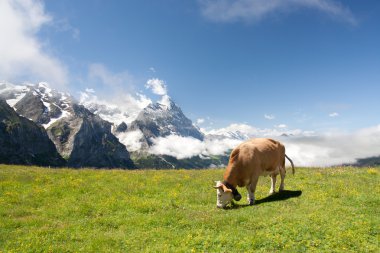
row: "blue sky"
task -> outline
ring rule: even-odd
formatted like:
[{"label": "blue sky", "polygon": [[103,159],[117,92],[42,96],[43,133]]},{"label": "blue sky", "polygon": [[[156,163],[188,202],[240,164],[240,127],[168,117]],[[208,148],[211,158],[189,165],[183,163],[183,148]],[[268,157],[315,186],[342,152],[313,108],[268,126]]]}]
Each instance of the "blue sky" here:
[{"label": "blue sky", "polygon": [[[75,94],[86,88],[93,88],[99,96],[109,97],[119,90],[114,88],[115,82],[127,92],[139,92],[155,97],[145,87],[147,80],[153,78],[164,80],[170,96],[194,122],[198,119],[205,119],[200,126],[208,129],[226,126],[233,123],[246,123],[259,128],[274,128],[283,124],[289,129],[300,129],[321,132],[342,131],[347,132],[379,125],[380,107],[378,101],[380,90],[380,2],[375,0],[353,0],[349,1],[327,0],[242,0],[190,1],[164,0],[150,1],[142,0],[114,1],[90,0],[74,1],[0,0],[1,32],[10,41],[0,42],[3,62],[0,66],[0,79],[12,82],[33,81],[49,81],[50,85],[66,89]],[[92,77],[90,69],[95,64],[105,71],[108,78]],[[30,57],[16,57],[11,48],[15,40],[19,43],[15,51],[20,52],[23,47]],[[8,11],[16,15],[6,15]]]}]

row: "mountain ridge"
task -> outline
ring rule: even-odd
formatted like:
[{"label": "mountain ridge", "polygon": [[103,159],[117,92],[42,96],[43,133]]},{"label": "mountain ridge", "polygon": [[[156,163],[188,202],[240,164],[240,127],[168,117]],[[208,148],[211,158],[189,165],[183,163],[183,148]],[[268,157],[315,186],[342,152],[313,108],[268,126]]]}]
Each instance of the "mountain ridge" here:
[{"label": "mountain ridge", "polygon": [[[81,105],[70,95],[66,93],[58,92],[50,88],[44,82],[39,84],[26,86],[22,89],[25,94],[18,96],[19,100],[14,102],[14,107],[18,114],[30,119],[45,129],[49,137],[53,142],[61,156],[65,158],[68,166],[75,167],[96,167],[125,168],[130,169],[135,167],[127,149],[118,140],[111,132],[112,124],[100,118]],[[15,99],[15,97],[10,96],[11,85],[8,83],[6,97],[2,92],[0,95],[6,98]],[[17,91],[22,86],[15,86]]]},{"label": "mountain ridge", "polygon": [[58,153],[55,146],[48,136],[45,130],[32,121],[24,117],[20,116],[2,99],[0,99],[0,163],[17,164],[38,165],[60,167],[66,164],[65,160]]}]

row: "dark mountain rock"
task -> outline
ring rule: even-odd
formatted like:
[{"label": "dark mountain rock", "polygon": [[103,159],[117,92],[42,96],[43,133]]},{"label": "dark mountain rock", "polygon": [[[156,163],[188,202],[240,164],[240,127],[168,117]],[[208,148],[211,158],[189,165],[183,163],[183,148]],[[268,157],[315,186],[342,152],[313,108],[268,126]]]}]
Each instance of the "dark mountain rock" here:
[{"label": "dark mountain rock", "polygon": [[123,122],[116,127],[115,132],[116,132],[118,133],[127,131],[128,128],[126,123],[124,122]]},{"label": "dark mountain rock", "polygon": [[380,156],[375,156],[373,157],[363,158],[357,159],[357,161],[351,166],[366,167],[371,167],[380,166]]},{"label": "dark mountain rock", "polygon": [[[13,106],[19,114],[34,121],[36,123],[41,125],[45,125],[52,121],[57,119],[65,115],[69,106],[73,99],[68,93],[58,92],[49,88],[46,84],[41,83],[37,85],[29,85],[24,88],[24,96]],[[19,93],[23,90],[18,89],[20,91],[14,90]]]},{"label": "dark mountain rock", "polygon": [[47,130],[50,137],[56,145],[58,150],[67,160],[69,166],[74,167],[116,168],[134,168],[134,165],[125,146],[119,142],[117,138],[111,133],[111,123],[103,120],[98,116],[93,114],[83,106],[76,104],[72,104],[72,112],[70,116],[59,120],[51,125]]},{"label": "dark mountain rock", "polygon": [[16,111],[21,115],[27,118],[32,120],[36,123],[41,125],[46,124],[53,118],[57,118],[63,113],[58,107],[53,104],[50,104],[49,108],[46,107],[41,99],[41,97],[36,94],[35,95],[33,91],[29,91],[15,106]]},{"label": "dark mountain rock", "polygon": [[39,165],[42,166],[65,166],[65,161],[58,153],[54,145],[43,128],[39,126],[32,121],[18,115],[4,100],[0,100],[0,163],[13,164]]},{"label": "dark mountain rock", "polygon": [[[42,82],[36,85],[20,86],[16,87],[18,93],[14,98],[20,97],[21,98],[14,106],[18,113],[23,116],[32,120],[39,125],[45,127],[48,135],[55,145],[58,152],[67,162],[70,167],[78,167],[134,168],[133,163],[129,157],[129,153],[126,149],[111,132],[111,123],[108,122],[95,115],[83,106],[78,104],[69,94],[55,91]],[[1,92],[2,96],[11,97],[8,91],[13,89],[11,85],[4,85],[5,91]],[[22,91],[24,95],[20,96]]]},{"label": "dark mountain rock", "polygon": [[224,155],[208,157],[204,157],[196,156],[189,158],[182,159],[178,159],[172,156],[164,155],[158,155],[150,154],[142,152],[132,152],[131,156],[137,168],[146,169],[146,168],[161,169],[188,169],[211,168],[215,167],[222,168],[228,164],[229,155]]}]

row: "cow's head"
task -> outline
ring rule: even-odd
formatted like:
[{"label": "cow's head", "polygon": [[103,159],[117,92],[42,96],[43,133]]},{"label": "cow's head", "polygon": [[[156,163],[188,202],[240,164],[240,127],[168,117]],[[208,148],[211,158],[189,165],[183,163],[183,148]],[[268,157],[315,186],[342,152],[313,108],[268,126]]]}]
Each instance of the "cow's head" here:
[{"label": "cow's head", "polygon": [[213,187],[217,189],[217,207],[220,208],[225,208],[232,200],[234,198],[232,190],[227,188],[221,181],[216,181],[216,185]]}]

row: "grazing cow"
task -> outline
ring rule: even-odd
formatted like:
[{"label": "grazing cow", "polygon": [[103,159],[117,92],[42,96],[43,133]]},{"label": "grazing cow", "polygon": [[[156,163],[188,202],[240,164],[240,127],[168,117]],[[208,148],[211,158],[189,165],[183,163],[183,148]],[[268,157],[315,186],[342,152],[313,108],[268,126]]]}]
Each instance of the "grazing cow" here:
[{"label": "grazing cow", "polygon": [[285,153],[285,147],[279,142],[271,139],[263,138],[255,138],[242,143],[231,152],[228,165],[224,174],[224,182],[217,181],[215,187],[217,190],[217,207],[221,208],[225,208],[233,199],[238,201],[242,198],[236,188],[237,186],[241,187],[246,186],[248,193],[248,197],[247,198],[250,205],[254,205],[255,197],[254,195],[259,176],[271,175],[271,185],[270,194],[275,193],[276,175],[281,174],[281,183],[279,189],[280,191],[284,190],[285,166],[285,157],[290,161],[294,175],[294,166],[292,161]]}]

